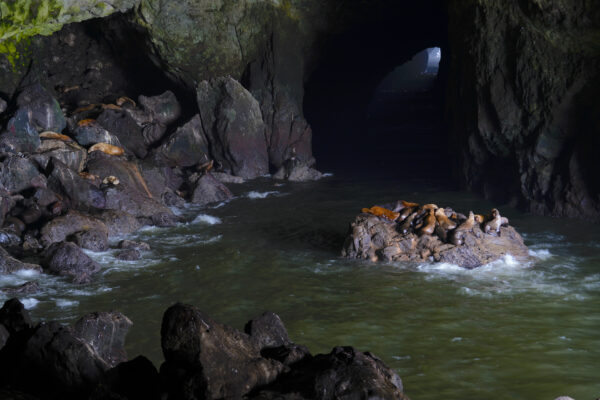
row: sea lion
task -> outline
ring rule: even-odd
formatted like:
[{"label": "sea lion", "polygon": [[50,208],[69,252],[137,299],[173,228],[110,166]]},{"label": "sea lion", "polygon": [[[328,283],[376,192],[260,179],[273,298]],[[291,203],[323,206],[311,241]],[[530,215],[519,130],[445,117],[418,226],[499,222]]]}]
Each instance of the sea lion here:
[{"label": "sea lion", "polygon": [[414,212],[407,217],[406,217],[402,223],[399,228],[399,232],[403,234],[405,234],[409,233],[412,223],[417,214],[418,213]]},{"label": "sea lion", "polygon": [[483,224],[488,218],[485,216],[481,214],[475,214],[475,222],[477,222],[479,224]]},{"label": "sea lion", "polygon": [[502,215],[501,220],[501,226],[508,226],[509,224],[509,219],[507,217],[503,217]]},{"label": "sea lion", "polygon": [[428,211],[433,209],[434,210],[438,209],[438,206],[434,204],[426,204],[421,207],[422,209],[423,210]]},{"label": "sea lion", "polygon": [[118,106],[122,106],[126,103],[130,103],[133,107],[136,107],[136,105],[135,101],[130,98],[126,96],[122,96],[116,100],[116,105]]},{"label": "sea lion", "polygon": [[71,142],[74,140],[70,137],[56,132],[48,131],[46,131],[39,134],[39,137],[43,139],[52,139],[59,140],[67,142]]},{"label": "sea lion", "polygon": [[493,230],[497,234],[501,233],[500,232],[500,227],[502,223],[502,218],[498,210],[494,208],[494,209],[491,210],[492,219],[484,224],[484,232],[490,234]]},{"label": "sea lion", "polygon": [[89,180],[94,180],[98,178],[98,176],[90,173],[88,172],[79,172],[78,176],[79,175],[82,178]]},{"label": "sea lion", "polygon": [[88,105],[82,106],[78,108],[73,111],[73,114],[76,114],[93,110],[100,106],[97,104],[90,104]]},{"label": "sea lion", "polygon": [[425,218],[424,222],[424,226],[419,230],[419,235],[423,235],[426,234],[430,235],[434,232],[436,224],[436,218],[434,209],[429,209],[428,214]]},{"label": "sea lion", "polygon": [[369,209],[370,208],[363,208],[361,211],[364,213],[369,213],[378,217],[384,217],[392,221],[396,220],[399,216],[400,214],[392,211],[383,207],[375,206],[374,206]]},{"label": "sea lion", "polygon": [[104,178],[102,182],[104,185],[108,185],[109,184],[115,186],[119,185],[120,182],[118,178],[114,176],[111,175]]},{"label": "sea lion", "polygon": [[452,231],[449,236],[449,241],[453,244],[457,246],[463,244],[463,238],[465,233],[473,229],[475,222],[475,218],[474,213],[470,210],[469,217],[464,222]]},{"label": "sea lion", "polygon": [[101,104],[101,107],[106,110],[106,109],[113,110],[119,110],[123,109],[119,106],[114,104]]},{"label": "sea lion", "polygon": [[400,214],[399,219],[399,221],[403,221],[410,215],[415,211],[415,207],[405,207]]},{"label": "sea lion", "polygon": [[407,202],[403,200],[401,200],[401,202],[404,208],[414,208],[419,207],[419,204],[417,203]]},{"label": "sea lion", "polygon": [[119,156],[124,154],[124,150],[123,148],[106,143],[97,143],[88,149],[88,153],[90,153],[94,151],[101,151],[105,153],[106,154],[112,155]]},{"label": "sea lion", "polygon": [[78,122],[77,125],[81,127],[88,126],[92,125],[97,120],[88,118],[89,119],[84,119]]},{"label": "sea lion", "polygon": [[435,212],[435,214],[437,221],[440,226],[441,227],[446,230],[451,230],[456,228],[457,227],[457,223],[453,221],[452,221],[447,217],[445,212],[444,209],[438,208]]},{"label": "sea lion", "polygon": [[197,170],[204,174],[208,173],[211,169],[212,170],[214,164],[214,160],[211,160],[207,162],[197,166]]}]

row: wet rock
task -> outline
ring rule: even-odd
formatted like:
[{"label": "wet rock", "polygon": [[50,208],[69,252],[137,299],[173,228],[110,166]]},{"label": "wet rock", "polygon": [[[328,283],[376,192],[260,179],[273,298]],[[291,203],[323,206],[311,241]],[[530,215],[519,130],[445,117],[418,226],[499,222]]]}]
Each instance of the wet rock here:
[{"label": "wet rock", "polygon": [[37,204],[42,207],[46,207],[55,202],[59,200],[58,196],[51,190],[47,188],[38,188],[35,193],[33,197]]},{"label": "wet rock", "polygon": [[300,161],[302,160],[296,158],[285,161],[281,167],[273,176],[274,179],[294,181],[295,182],[315,181],[322,178],[323,174],[318,171],[311,166],[312,163]]},{"label": "wet rock", "polygon": [[157,400],[161,399],[161,394],[160,377],[156,368],[151,361],[143,356],[138,356],[132,360],[121,363],[107,372],[101,384],[95,390],[88,400],[124,399],[133,400]]},{"label": "wet rock", "polygon": [[74,130],[74,139],[82,146],[88,147],[98,143],[107,143],[119,147],[123,147],[123,146],[117,137],[101,126],[96,120],[88,124],[80,125]]},{"label": "wet rock", "polygon": [[142,137],[143,135],[145,146],[149,147],[156,143],[160,141],[165,134],[167,129],[166,126],[159,123],[152,123],[145,125],[142,129]]},{"label": "wet rock", "polygon": [[189,167],[197,164],[201,162],[206,162],[210,159],[209,152],[208,141],[203,130],[202,123],[199,115],[196,115],[185,124],[177,129],[165,142],[157,151],[165,160],[166,164],[170,166]]},{"label": "wet rock", "polygon": [[0,149],[16,153],[19,152],[33,152],[39,147],[41,143],[38,132],[35,127],[31,122],[31,110],[19,109],[15,114],[8,122],[6,129],[0,136]]},{"label": "wet rock", "polygon": [[108,243],[108,229],[89,229],[89,230],[77,232],[68,238],[82,248],[98,252],[105,251],[109,248]]},{"label": "wet rock", "polygon": [[119,260],[126,261],[134,261],[138,260],[142,258],[140,251],[136,249],[126,249],[117,253],[116,256]]},{"label": "wet rock", "polygon": [[265,127],[258,102],[241,84],[230,77],[224,77],[202,82],[197,87],[197,99],[205,135],[209,139],[211,153],[216,161],[222,166],[224,170],[245,178],[255,178],[268,173],[268,163],[267,144],[265,136]]},{"label": "wet rock", "polygon": [[123,235],[132,233],[138,230],[142,225],[136,217],[126,212],[117,210],[105,210],[96,216],[108,227],[109,236]]},{"label": "wet rock", "polygon": [[1,288],[3,293],[8,296],[18,296],[34,294],[39,292],[40,288],[38,282],[27,282],[17,287]]},{"label": "wet rock", "polygon": [[50,163],[52,170],[48,179],[48,185],[50,189],[57,193],[63,194],[63,197],[69,200],[71,208],[82,210],[95,210],[104,209],[107,203],[105,195],[102,191],[87,180],[79,176],[77,172],[73,170],[56,158],[52,158]]},{"label": "wet rock", "polygon": [[97,119],[98,124],[100,125],[118,138],[120,142],[127,151],[139,158],[145,158],[147,154],[147,150],[141,128],[131,116],[126,112],[118,110],[113,110],[107,109]]},{"label": "wet rock", "polygon": [[124,348],[126,334],[133,324],[129,318],[119,312],[95,312],[84,316],[73,324],[73,331],[74,335],[90,345],[94,349],[95,353],[111,367],[113,367],[122,362],[127,361],[127,356]]},{"label": "wet rock", "polygon": [[245,326],[244,330],[259,349],[284,346],[290,342],[287,331],[281,319],[277,314],[270,312],[266,312],[260,316],[249,321]]},{"label": "wet rock", "polygon": [[103,236],[107,236],[109,230],[106,224],[102,220],[71,209],[66,215],[55,218],[42,227],[40,235],[40,240],[43,245],[47,247],[54,243],[58,243],[66,241],[68,237],[79,232],[92,231],[99,232]]},{"label": "wet rock", "polygon": [[6,101],[4,99],[0,98],[0,114],[2,114],[5,110],[6,112],[7,106],[8,106]]},{"label": "wet rock", "polygon": [[18,220],[13,217],[9,217],[4,225],[4,229],[0,230],[0,246],[3,246],[5,248],[11,248],[17,246],[19,246],[22,242],[21,236],[16,234],[21,231],[21,223],[17,228],[13,221]]},{"label": "wet rock", "polygon": [[151,116],[153,120],[165,126],[177,120],[181,114],[181,107],[174,94],[171,91],[167,91],[157,96],[147,97],[142,95],[138,97],[138,101],[147,113]]},{"label": "wet rock", "polygon": [[205,174],[198,179],[195,184],[190,201],[195,204],[206,205],[206,204],[215,203],[228,200],[234,197],[227,187],[213,177],[210,173]]},{"label": "wet rock", "polygon": [[58,102],[41,84],[37,83],[23,89],[17,98],[17,105],[21,108],[30,111],[30,120],[39,133],[45,131],[61,132],[66,126],[66,121]]},{"label": "wet rock", "polygon": [[216,179],[222,183],[230,183],[239,184],[247,182],[244,178],[228,174],[229,173],[211,171],[211,175]]},{"label": "wet rock", "polygon": [[44,171],[49,167],[51,159],[55,158],[63,163],[71,169],[75,171],[80,172],[84,169],[87,158],[87,151],[75,143],[71,142],[67,142],[60,140],[51,140],[45,139],[35,153],[31,157]]},{"label": "wet rock", "polygon": [[142,176],[145,181],[150,192],[155,199],[160,199],[164,205],[171,207],[172,206],[182,207],[186,201],[178,195],[178,190],[182,185],[184,181],[175,171],[175,170],[167,166],[158,166],[153,163],[145,162],[141,166]]},{"label": "wet rock", "polygon": [[14,298],[6,301],[0,310],[0,324],[6,328],[11,335],[31,328],[33,327],[31,318],[24,306],[18,299]]},{"label": "wet rock", "polygon": [[42,188],[46,187],[46,178],[41,174],[33,163],[27,159],[17,156],[8,156],[0,165],[0,184],[7,190],[12,193],[18,193],[26,189],[33,188]]},{"label": "wet rock", "polygon": [[56,243],[51,245],[46,249],[42,265],[50,272],[58,275],[72,277],[74,283],[90,283],[92,275],[100,271],[101,267],[98,263],[94,261],[81,250],[76,244],[68,242]]},{"label": "wet rock", "polygon": [[0,247],[0,273],[13,273],[20,270],[28,270],[41,272],[41,267],[36,264],[31,264],[22,262],[12,257],[4,248]]},{"label": "wet rock", "polygon": [[149,244],[145,242],[140,242],[129,240],[121,240],[123,241],[119,242],[118,247],[122,249],[133,249],[141,251],[148,251],[151,249]]},{"label": "wet rock", "polygon": [[258,349],[248,335],[212,320],[195,307],[177,304],[168,309],[164,314],[161,331],[161,340],[165,361],[161,368],[161,374],[167,379],[171,395],[184,399],[199,398],[215,399],[220,398],[240,398],[254,389],[272,382],[285,368],[282,363],[262,358]]},{"label": "wet rock", "polygon": [[[5,325],[0,324],[0,350],[4,347],[10,335],[9,331],[3,326]],[[10,399],[10,397],[2,397],[2,393],[0,390],[0,398],[3,398]]]}]

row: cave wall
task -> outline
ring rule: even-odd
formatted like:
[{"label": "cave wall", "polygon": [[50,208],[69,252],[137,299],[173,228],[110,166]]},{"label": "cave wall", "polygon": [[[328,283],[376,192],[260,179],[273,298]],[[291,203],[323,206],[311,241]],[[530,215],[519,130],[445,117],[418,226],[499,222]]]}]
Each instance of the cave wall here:
[{"label": "cave wall", "polygon": [[499,2],[477,0],[465,1],[454,0],[449,3],[449,38],[451,49],[450,73],[447,106],[454,139],[457,175],[466,188],[483,192],[486,196],[521,203],[535,213],[548,215],[599,218],[600,194],[596,172],[600,170],[600,159],[593,150],[598,148],[600,133],[599,117],[600,113],[600,4],[594,1],[578,0],[514,0]]}]

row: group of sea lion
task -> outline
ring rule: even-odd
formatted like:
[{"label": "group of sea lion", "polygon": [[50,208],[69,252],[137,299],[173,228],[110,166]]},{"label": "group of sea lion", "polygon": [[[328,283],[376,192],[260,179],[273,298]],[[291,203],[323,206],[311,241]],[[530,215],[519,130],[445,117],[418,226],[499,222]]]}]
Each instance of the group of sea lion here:
[{"label": "group of sea lion", "polygon": [[468,217],[449,208],[441,208],[434,204],[428,204],[422,205],[402,200],[397,202],[393,209],[377,206],[362,209],[362,213],[368,213],[388,220],[398,224],[397,231],[404,235],[415,232],[418,236],[436,234],[443,242],[447,242],[457,246],[462,244],[465,234],[472,231],[477,223],[483,232],[492,235],[500,235],[500,227],[508,225],[509,221],[506,217],[502,217],[498,209],[492,209],[489,215],[474,214],[471,210]]}]

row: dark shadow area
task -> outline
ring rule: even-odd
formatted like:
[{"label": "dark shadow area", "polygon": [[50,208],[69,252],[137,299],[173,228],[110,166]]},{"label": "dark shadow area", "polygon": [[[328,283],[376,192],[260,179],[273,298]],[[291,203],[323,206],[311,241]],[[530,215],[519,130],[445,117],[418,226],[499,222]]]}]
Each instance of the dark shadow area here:
[{"label": "dark shadow area", "polygon": [[[435,178],[451,181],[451,166],[447,144],[448,136],[443,116],[446,75],[447,43],[447,17],[444,7],[434,0],[417,5],[392,6],[386,20],[359,26],[331,38],[325,45],[322,59],[305,86],[304,113],[313,129],[313,149],[319,169],[340,175],[400,178]],[[441,48],[441,64],[437,76],[428,64],[429,58],[426,48]]]}]

